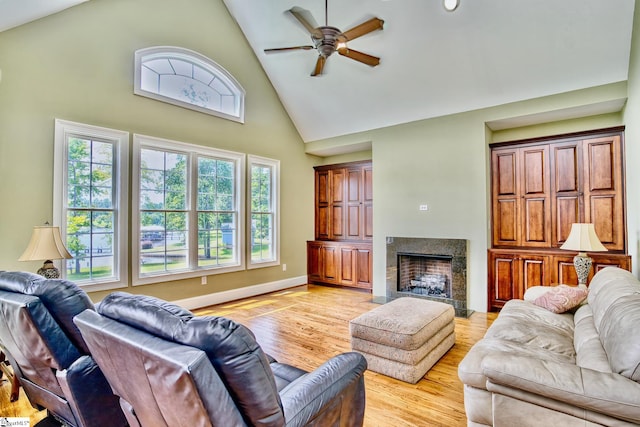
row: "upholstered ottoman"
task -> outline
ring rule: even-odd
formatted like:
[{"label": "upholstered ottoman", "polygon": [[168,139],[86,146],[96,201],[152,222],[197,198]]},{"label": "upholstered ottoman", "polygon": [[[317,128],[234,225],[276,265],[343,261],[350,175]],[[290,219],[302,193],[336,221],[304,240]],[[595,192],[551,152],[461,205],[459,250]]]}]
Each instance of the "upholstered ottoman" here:
[{"label": "upholstered ottoman", "polygon": [[415,298],[403,297],[390,302],[361,315],[350,322],[351,342],[352,349],[363,354],[368,362],[368,369],[410,383],[417,383],[426,373],[455,343],[454,308],[448,304]]}]

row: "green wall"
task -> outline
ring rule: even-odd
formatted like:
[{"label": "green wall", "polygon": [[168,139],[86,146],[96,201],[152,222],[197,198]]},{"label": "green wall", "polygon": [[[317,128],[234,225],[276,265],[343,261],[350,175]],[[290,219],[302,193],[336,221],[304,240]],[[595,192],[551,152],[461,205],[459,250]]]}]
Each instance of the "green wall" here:
[{"label": "green wall", "polygon": [[[372,140],[374,172],[374,296],[384,296],[386,291],[386,237],[418,237],[467,239],[469,243],[468,272],[469,295],[468,304],[472,310],[487,311],[487,250],[490,246],[489,143],[623,125],[621,113],[614,113],[545,123],[493,132],[486,124],[555,111],[572,110],[580,106],[611,102],[627,97],[627,84],[623,82],[609,85],[469,112],[426,120],[320,141],[310,142],[307,149],[338,147]],[[635,259],[636,235],[629,233],[630,248]],[[420,204],[428,204],[428,211],[418,210]],[[631,199],[636,197],[631,191],[627,195]],[[633,143],[627,138],[627,147]]]},{"label": "green wall", "polygon": [[[0,177],[3,205],[0,209],[0,269],[35,271],[41,263],[24,263],[16,261],[27,245],[33,226],[52,220],[53,139],[55,118],[73,121],[278,159],[281,163],[281,262],[287,264],[287,271],[274,267],[210,276],[206,286],[196,279],[127,288],[131,292],[152,294],[170,300],[187,298],[219,291],[306,275],[305,240],[313,238],[313,166],[321,159],[304,153],[304,145],[243,35],[221,0],[192,0],[186,3],[166,0],[93,0],[49,17],[0,33]],[[184,47],[198,52],[212,59],[229,71],[246,90],[245,124],[240,124],[142,97],[133,94],[134,51],[141,48],[161,45]],[[101,298],[105,292],[92,294],[93,299]]]}]

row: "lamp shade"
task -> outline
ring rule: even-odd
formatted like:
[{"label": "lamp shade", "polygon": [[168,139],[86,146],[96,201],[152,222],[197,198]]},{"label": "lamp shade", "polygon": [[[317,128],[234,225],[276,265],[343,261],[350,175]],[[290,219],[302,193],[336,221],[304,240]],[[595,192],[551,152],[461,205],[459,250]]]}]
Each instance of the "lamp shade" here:
[{"label": "lamp shade", "polygon": [[572,225],[570,233],[565,242],[560,249],[568,250],[572,250],[580,252],[607,251],[598,238],[595,231],[594,225],[590,223],[574,223]]},{"label": "lamp shade", "polygon": [[18,260],[21,261],[30,261],[62,259],[68,259],[73,258],[64,245],[61,236],[59,226],[35,226],[28,246]]}]

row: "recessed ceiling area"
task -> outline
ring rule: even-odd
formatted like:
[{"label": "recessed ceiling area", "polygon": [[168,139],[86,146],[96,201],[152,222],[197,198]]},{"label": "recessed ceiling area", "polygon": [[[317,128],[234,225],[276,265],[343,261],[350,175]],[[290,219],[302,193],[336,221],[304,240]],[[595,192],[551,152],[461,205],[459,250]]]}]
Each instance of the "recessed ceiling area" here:
[{"label": "recessed ceiling area", "polygon": [[[328,0],[328,24],[344,31],[373,17],[385,20],[383,30],[370,33],[349,43],[349,47],[381,58],[380,65],[371,67],[335,54],[327,58],[324,75],[310,78],[318,55],[317,50],[298,50],[266,54],[263,49],[312,44],[308,33],[287,11],[295,6],[307,10],[321,26],[325,23],[325,2],[321,0],[223,0],[226,6],[239,25],[305,142],[315,141],[398,124],[588,88],[627,80],[635,0],[509,0],[461,0],[454,11],[446,11],[441,0]],[[569,117],[577,111],[559,112],[557,118]],[[597,106],[591,106],[588,111],[598,113]]]}]

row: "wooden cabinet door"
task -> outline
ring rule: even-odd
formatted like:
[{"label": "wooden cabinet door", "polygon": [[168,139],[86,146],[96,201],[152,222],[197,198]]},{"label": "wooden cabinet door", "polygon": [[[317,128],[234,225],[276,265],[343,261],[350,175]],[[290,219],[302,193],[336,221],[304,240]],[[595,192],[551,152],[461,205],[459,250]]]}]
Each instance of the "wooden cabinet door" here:
[{"label": "wooden cabinet door", "polygon": [[344,225],[345,213],[345,184],[346,174],[344,169],[336,169],[334,170],[330,170],[330,181],[331,185],[330,196],[330,210],[331,214],[330,223],[330,239],[341,239],[345,238],[345,229]]},{"label": "wooden cabinet door", "polygon": [[520,270],[518,267],[518,259],[516,254],[506,254],[490,252],[489,257],[489,307],[489,311],[499,310],[507,301],[517,297],[517,293],[516,288],[520,279]]},{"label": "wooden cabinet door", "polygon": [[551,229],[552,247],[559,247],[565,242],[570,232],[572,223],[580,222],[583,216],[582,189],[581,144],[578,140],[570,142],[550,145],[551,167],[552,172],[551,189],[552,220]]},{"label": "wooden cabinet door", "polygon": [[329,171],[316,171],[315,176],[315,239],[329,239],[330,235],[331,214],[330,201],[330,191],[331,187]]},{"label": "wooden cabinet door", "polygon": [[346,174],[346,237],[348,239],[362,239],[363,235],[363,225],[362,221],[363,217],[363,172],[360,167],[355,169],[347,169]]},{"label": "wooden cabinet door", "polygon": [[363,168],[363,218],[362,222],[363,228],[363,240],[373,240],[373,166],[367,166]]},{"label": "wooden cabinet door", "polygon": [[521,226],[521,245],[525,247],[550,247],[551,243],[550,233],[551,225],[550,221],[551,217],[550,190],[549,149],[547,144],[519,149],[521,160],[520,166],[521,172],[520,188],[521,200],[520,216]]},{"label": "wooden cabinet door", "polygon": [[355,266],[354,251],[353,247],[349,246],[344,246],[340,245],[340,284],[350,286],[354,286],[356,283],[356,271]]},{"label": "wooden cabinet door", "polygon": [[610,250],[625,250],[625,238],[623,188],[621,151],[621,142],[619,134],[600,138],[588,139],[583,141],[583,171],[585,177],[584,188],[584,203],[585,209],[584,222],[593,223],[598,237],[605,247]]},{"label": "wooden cabinet door", "polygon": [[373,256],[371,247],[358,246],[354,251],[355,259],[354,258],[356,274],[356,286],[361,288],[372,289],[372,268]]},{"label": "wooden cabinet door", "polygon": [[335,245],[326,243],[323,243],[321,248],[322,264],[322,281],[329,283],[338,284],[340,280],[340,251],[339,245]]},{"label": "wooden cabinet door", "polygon": [[[577,286],[578,280],[573,261],[573,255],[569,254],[565,255],[557,255],[553,256],[552,269],[552,282],[555,283]],[[596,273],[602,269],[611,266],[618,267],[630,271],[631,265],[630,260],[630,256],[621,254],[591,253],[589,255],[592,259],[592,267],[587,280],[587,285]]]},{"label": "wooden cabinet door", "polygon": [[307,269],[308,281],[312,282],[315,281],[323,281],[322,269],[323,271],[322,258],[322,242],[307,242]]},{"label": "wooden cabinet door", "polygon": [[548,256],[529,255],[525,255],[520,257],[522,272],[521,279],[521,283],[517,290],[518,292],[517,298],[523,299],[525,291],[534,286],[547,286],[551,283],[550,272],[550,264]]},{"label": "wooden cabinet door", "polygon": [[520,175],[518,174],[519,166],[519,158],[517,149],[501,149],[492,151],[492,189],[493,239],[493,246],[507,245],[516,246],[520,245],[520,231],[519,210],[520,202],[519,183]]}]

